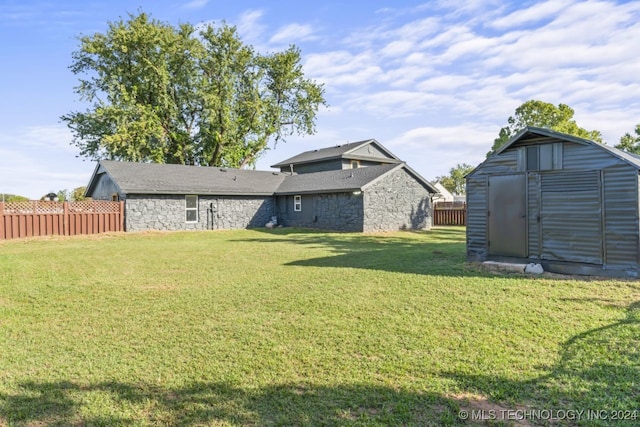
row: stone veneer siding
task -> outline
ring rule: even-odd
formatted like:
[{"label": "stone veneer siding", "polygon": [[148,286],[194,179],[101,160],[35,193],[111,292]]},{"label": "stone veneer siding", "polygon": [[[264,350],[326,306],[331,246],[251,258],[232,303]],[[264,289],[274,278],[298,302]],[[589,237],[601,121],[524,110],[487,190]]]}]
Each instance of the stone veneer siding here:
[{"label": "stone veneer siding", "polygon": [[[363,231],[363,203],[362,194],[356,195],[350,192],[345,193],[315,194],[311,196],[312,200],[312,206],[303,202],[302,206],[303,212],[293,212],[293,196],[278,196],[285,199],[285,211],[279,213],[279,220],[283,225],[291,227],[300,227],[339,231],[350,231],[359,232]],[[305,211],[305,209],[311,209],[311,212]]]},{"label": "stone veneer siding", "polygon": [[[273,196],[250,197],[246,196],[198,196],[198,222],[186,223],[185,204],[185,195],[128,195],[125,202],[125,223],[126,231],[160,230],[193,230],[220,229],[240,229],[258,227],[263,227],[275,213]],[[213,217],[213,227],[211,223],[211,215],[208,211],[212,202],[215,210]]]},{"label": "stone veneer siding", "polygon": [[380,181],[367,188],[364,192],[364,218],[363,231],[367,232],[374,231],[389,231],[405,229],[410,230],[430,229],[432,222],[432,209],[430,197],[430,193],[404,169],[400,169],[388,175]]}]

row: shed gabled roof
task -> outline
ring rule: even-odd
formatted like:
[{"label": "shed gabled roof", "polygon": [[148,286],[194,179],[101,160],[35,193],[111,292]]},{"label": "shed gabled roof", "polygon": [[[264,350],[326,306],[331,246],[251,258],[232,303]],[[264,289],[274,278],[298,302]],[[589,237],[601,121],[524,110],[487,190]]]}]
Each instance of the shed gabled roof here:
[{"label": "shed gabled roof", "polygon": [[387,159],[379,157],[372,157],[372,159],[379,162],[398,163],[402,161],[373,138],[366,140],[325,148],[307,151],[282,161],[270,167],[277,168],[286,167],[292,164],[312,163],[327,160],[340,158],[351,159],[365,159],[367,156],[357,156],[351,154],[356,150],[367,145],[373,145],[389,157]]},{"label": "shed gabled roof", "polygon": [[91,193],[93,185],[97,184],[97,174],[106,173],[124,194],[188,194],[211,195],[272,195],[285,178],[285,174],[277,172],[235,169],[214,167],[204,167],[168,164],[143,163],[101,160],[96,168],[87,188],[87,194]]},{"label": "shed gabled roof", "polygon": [[612,155],[637,168],[640,170],[640,158],[634,155],[612,147],[605,144],[571,135],[544,128],[529,126],[520,131],[510,139],[487,159],[466,175],[468,176],[473,175],[475,171],[481,167],[486,161],[501,153],[520,142],[527,141],[533,141],[543,139],[566,141],[586,145],[590,145],[606,151]]}]

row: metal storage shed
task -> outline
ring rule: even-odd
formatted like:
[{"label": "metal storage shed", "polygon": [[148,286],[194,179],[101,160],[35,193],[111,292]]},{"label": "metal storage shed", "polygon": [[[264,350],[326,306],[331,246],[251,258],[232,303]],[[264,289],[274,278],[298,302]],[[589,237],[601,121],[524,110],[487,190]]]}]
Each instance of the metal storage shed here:
[{"label": "metal storage shed", "polygon": [[638,219],[639,213],[639,182],[640,158],[600,143],[541,128],[528,127],[517,134],[502,147],[467,175],[467,259],[471,261],[487,260],[542,263],[544,270],[562,273],[638,277],[640,260]]}]

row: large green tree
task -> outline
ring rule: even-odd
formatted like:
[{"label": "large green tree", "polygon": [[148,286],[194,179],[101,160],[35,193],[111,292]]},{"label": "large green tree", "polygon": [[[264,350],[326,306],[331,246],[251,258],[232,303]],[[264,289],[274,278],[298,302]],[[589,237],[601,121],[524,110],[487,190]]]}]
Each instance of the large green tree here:
[{"label": "large green tree", "polygon": [[628,152],[635,154],[640,154],[640,124],[637,124],[635,130],[635,136],[629,133],[625,133],[620,139],[620,143],[614,146],[614,147],[622,150]]},{"label": "large green tree", "polygon": [[501,147],[521,130],[528,126],[540,127],[560,132],[595,141],[602,142],[602,137],[601,132],[594,130],[590,131],[583,128],[579,127],[573,118],[575,112],[572,108],[565,104],[558,104],[558,106],[538,100],[530,100],[525,102],[516,109],[514,115],[508,118],[508,125],[500,129],[498,138],[496,138],[490,152],[486,155],[490,155]]},{"label": "large green tree", "polygon": [[75,90],[82,100],[90,103],[86,111],[73,111],[61,117],[72,131],[74,144],[78,147],[82,156],[94,159],[104,158],[121,160],[236,167],[252,165],[269,146],[293,134],[314,134],[317,109],[325,103],[323,86],[303,76],[300,50],[294,46],[280,52],[261,54],[240,40],[234,27],[223,24],[217,28],[209,24],[200,30],[189,24],[182,24],[176,27],[151,18],[145,12],[110,24],[106,32],[81,37],[79,49],[73,53],[72,72],[79,76],[80,83]]},{"label": "large green tree", "polygon": [[462,164],[458,164],[454,167],[449,170],[449,175],[436,177],[436,181],[438,181],[448,190],[453,194],[461,195],[466,193],[466,185],[465,176],[472,171],[474,167],[468,164],[464,163]]}]

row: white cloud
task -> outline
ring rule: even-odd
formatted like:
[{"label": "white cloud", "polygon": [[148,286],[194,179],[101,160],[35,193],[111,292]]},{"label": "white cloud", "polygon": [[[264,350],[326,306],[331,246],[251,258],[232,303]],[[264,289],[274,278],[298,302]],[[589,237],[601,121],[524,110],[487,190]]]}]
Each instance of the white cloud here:
[{"label": "white cloud", "polygon": [[388,56],[395,57],[405,55],[410,52],[413,47],[414,46],[412,42],[405,40],[397,40],[391,42],[384,47],[380,50],[380,54],[384,56]]},{"label": "white cloud", "polygon": [[280,28],[270,39],[270,43],[290,43],[298,41],[309,40],[313,39],[313,35],[314,31],[311,25],[305,25],[294,23]]},{"label": "white cloud", "polygon": [[371,93],[367,93],[355,96],[345,102],[345,106],[353,112],[367,112],[378,119],[383,118],[393,118],[414,116],[419,111],[422,115],[433,109],[442,100],[436,95],[422,92],[403,90],[388,90]]},{"label": "white cloud", "polygon": [[323,54],[313,54],[308,56],[304,66],[307,73],[311,76],[321,81],[329,83],[333,86],[350,85],[359,86],[378,82],[384,78],[384,74],[381,67],[369,52],[354,55],[346,51],[336,51]]},{"label": "white cloud", "polygon": [[548,1],[537,3],[528,8],[519,10],[495,20],[488,24],[492,27],[499,29],[505,29],[520,26],[524,24],[528,24],[551,18],[560,13],[571,3],[570,1],[560,0],[548,0]]},{"label": "white cloud", "polygon": [[266,30],[266,26],[261,21],[264,14],[264,10],[247,10],[240,15],[236,24],[241,39],[246,43],[253,45],[257,47],[263,44],[263,34]]},{"label": "white cloud", "polygon": [[[40,149],[50,149],[76,153],[77,149],[71,145],[72,135],[67,127],[56,125],[29,127],[18,134],[18,137],[23,144],[32,147]],[[2,136],[0,136],[0,140],[3,140]]]},{"label": "white cloud", "polygon": [[419,91],[446,93],[456,93],[460,88],[469,85],[471,85],[476,81],[472,78],[465,75],[442,75],[428,78],[416,86]]},{"label": "white cloud", "polygon": [[460,163],[467,163],[475,166],[484,160],[487,151],[496,135],[495,129],[490,125],[479,125],[475,123],[462,123],[455,126],[438,126],[413,128],[386,142],[385,146],[398,155],[427,179],[431,179],[448,173],[449,169]]}]

